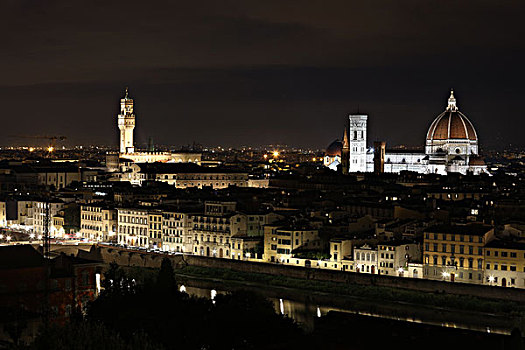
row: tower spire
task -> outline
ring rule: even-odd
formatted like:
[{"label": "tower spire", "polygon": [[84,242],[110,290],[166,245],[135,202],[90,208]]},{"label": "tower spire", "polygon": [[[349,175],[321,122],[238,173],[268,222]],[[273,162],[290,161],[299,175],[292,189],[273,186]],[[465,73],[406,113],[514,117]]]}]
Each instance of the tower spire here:
[{"label": "tower spire", "polygon": [[128,87],[126,87],[125,90],[125,97],[123,98],[128,99],[129,99]]},{"label": "tower spire", "polygon": [[456,104],[456,100],[454,96],[454,92],[452,88],[451,91],[451,93],[449,98],[448,101],[447,111],[457,111],[457,109],[458,109]]},{"label": "tower spire", "polygon": [[345,125],[343,140],[342,144],[343,148],[349,148],[349,144],[348,137],[347,127]]}]

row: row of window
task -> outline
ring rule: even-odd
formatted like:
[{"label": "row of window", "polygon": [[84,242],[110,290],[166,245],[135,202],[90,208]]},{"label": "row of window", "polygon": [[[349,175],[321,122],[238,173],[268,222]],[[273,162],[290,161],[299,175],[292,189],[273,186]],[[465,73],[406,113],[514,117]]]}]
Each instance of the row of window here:
[{"label": "row of window", "polygon": [[469,236],[464,235],[448,234],[442,233],[444,234],[436,233],[425,233],[425,239],[442,240],[455,241],[457,240],[461,242],[466,241],[470,242],[474,242],[475,241],[479,243],[483,243],[483,236],[478,236],[476,240],[473,236],[469,235]]},{"label": "row of window", "polygon": [[453,254],[458,253],[458,254],[479,255],[483,255],[483,248],[478,246],[476,250],[474,246],[467,246],[468,250],[466,252],[464,244],[457,246],[454,244],[447,245],[446,243],[441,244],[441,248],[439,251],[439,244],[435,243],[431,245],[429,243],[425,243],[425,251],[430,252],[449,252]]},{"label": "row of window", "polygon": [[[474,264],[474,258],[463,259],[462,257],[456,260],[454,259],[448,260],[448,256],[441,256],[441,260],[438,256],[434,255],[432,258],[432,264],[434,265],[449,266],[453,266],[473,268]],[[477,268],[481,270],[483,267],[483,260],[478,258],[477,263]],[[425,264],[430,264],[430,257],[427,255],[425,255]]]},{"label": "row of window", "polygon": [[[517,258],[517,252],[510,252],[502,251],[500,252],[497,250],[492,251],[487,249],[486,251],[486,255],[489,256],[499,257],[498,256],[504,257]],[[525,253],[523,253],[523,257],[525,258]]]},{"label": "row of window", "polygon": [[[512,265],[508,266],[507,264],[502,264],[496,263],[490,264],[492,263],[487,263],[486,265],[486,269],[489,270],[513,271],[517,271],[517,269],[516,265]],[[525,267],[523,267],[523,272],[525,272]]]}]

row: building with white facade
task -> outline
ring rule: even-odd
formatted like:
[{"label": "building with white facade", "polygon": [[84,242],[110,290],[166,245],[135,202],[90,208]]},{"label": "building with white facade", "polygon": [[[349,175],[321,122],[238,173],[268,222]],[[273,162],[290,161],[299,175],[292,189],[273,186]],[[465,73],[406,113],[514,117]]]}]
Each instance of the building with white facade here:
[{"label": "building with white facade", "polygon": [[50,207],[49,208],[49,214],[48,229],[51,234],[52,230],[52,218],[58,215],[60,211],[64,208],[64,202],[60,200],[55,199],[47,201],[33,201],[33,221],[32,219],[33,226],[33,232],[37,235],[41,235],[45,233],[46,219],[45,221],[46,211],[46,206]]},{"label": "building with white facade", "polygon": [[117,227],[118,223],[117,216],[117,210],[103,205],[91,204],[89,205],[82,205],[80,209],[80,218],[81,222],[80,231],[82,237],[94,241],[102,241],[107,242],[116,241],[117,237]]},{"label": "building with white facade", "polygon": [[190,232],[191,226],[190,216],[188,213],[177,210],[162,210],[162,245],[161,249],[164,251],[179,252],[192,252],[193,242],[193,237]]},{"label": "building with white facade", "polygon": [[148,210],[139,208],[118,208],[118,226],[117,241],[119,244],[123,244],[131,246],[144,247],[149,248],[149,227],[148,223],[149,219],[149,214]]},{"label": "building with white facade", "polygon": [[[483,160],[479,155],[479,143],[478,136],[472,123],[459,109],[452,90],[445,111],[439,114],[430,125],[425,140],[425,147],[419,151],[405,150],[376,149],[367,146],[367,115],[349,115],[348,135],[350,147],[348,156],[350,173],[363,172],[377,172],[398,173],[402,171],[410,171],[427,174],[433,173],[438,174],[446,174],[450,172],[479,174],[488,173],[487,168]],[[325,158],[325,165],[335,170],[334,161],[338,164],[346,161],[342,158],[342,142],[341,149],[335,150],[332,142]]]}]

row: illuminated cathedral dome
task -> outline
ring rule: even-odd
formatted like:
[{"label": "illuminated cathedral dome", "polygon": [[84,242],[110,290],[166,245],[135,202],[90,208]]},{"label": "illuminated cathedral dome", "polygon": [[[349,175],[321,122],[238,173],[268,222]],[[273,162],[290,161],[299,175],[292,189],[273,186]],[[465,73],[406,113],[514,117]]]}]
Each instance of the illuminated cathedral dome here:
[{"label": "illuminated cathedral dome", "polygon": [[458,154],[469,155],[478,153],[478,137],[473,125],[470,121],[464,114],[460,112],[456,104],[456,100],[452,90],[446,110],[435,118],[430,127],[427,133],[426,140],[426,154],[435,154],[442,153],[460,155]]}]

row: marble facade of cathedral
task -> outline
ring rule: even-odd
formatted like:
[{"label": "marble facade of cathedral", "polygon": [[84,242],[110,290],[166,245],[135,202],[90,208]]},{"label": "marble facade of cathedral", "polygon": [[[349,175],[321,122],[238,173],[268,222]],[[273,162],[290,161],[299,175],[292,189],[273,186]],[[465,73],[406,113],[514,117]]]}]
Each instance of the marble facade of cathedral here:
[{"label": "marble facade of cathedral", "polygon": [[343,141],[334,141],[327,149],[324,160],[324,164],[332,169],[337,169],[339,165],[343,173],[366,172],[377,172],[398,173],[402,171],[410,171],[427,174],[445,174],[452,172],[465,174],[470,173],[477,174],[488,173],[487,168],[482,158],[478,154],[479,150],[478,137],[473,125],[467,117],[459,110],[452,90],[445,111],[438,115],[431,124],[426,135],[425,149],[420,151],[398,150],[382,150],[378,147],[374,148],[367,148],[366,138],[367,130],[367,115],[350,115],[348,124]]}]

